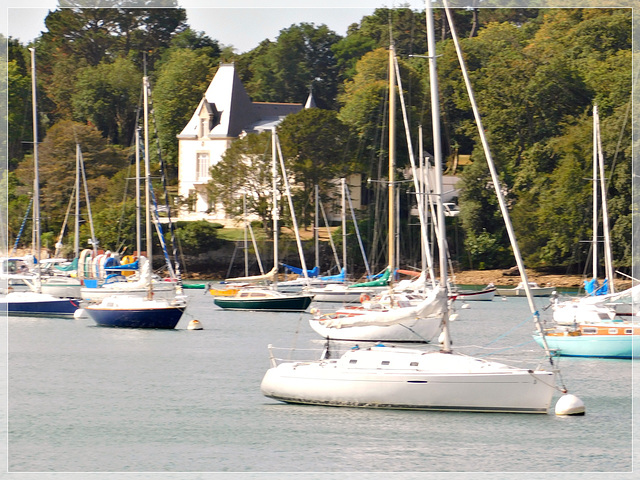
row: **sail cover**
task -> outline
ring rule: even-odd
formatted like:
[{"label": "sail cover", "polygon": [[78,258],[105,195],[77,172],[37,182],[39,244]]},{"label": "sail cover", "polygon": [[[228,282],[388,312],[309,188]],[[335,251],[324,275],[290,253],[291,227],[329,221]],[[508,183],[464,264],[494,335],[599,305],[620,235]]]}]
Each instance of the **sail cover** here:
[{"label": "sail cover", "polygon": [[255,282],[269,280],[273,279],[277,273],[278,267],[274,266],[271,271],[263,275],[240,277],[228,278],[224,280],[227,282]]},{"label": "sail cover", "polygon": [[[302,275],[304,275],[304,270],[298,267],[293,266],[282,263],[283,266],[288,270],[295,274]],[[311,270],[307,270],[307,276],[311,278],[316,277],[319,275],[319,267],[317,266]]]},{"label": "sail cover", "polygon": [[400,307],[391,309],[387,311],[366,311],[365,313],[326,319],[321,321],[323,326],[330,328],[339,328],[361,326],[387,326],[424,318],[436,318],[442,316],[448,307],[448,297],[445,289],[438,287],[431,292],[427,298],[417,305],[409,307]]}]

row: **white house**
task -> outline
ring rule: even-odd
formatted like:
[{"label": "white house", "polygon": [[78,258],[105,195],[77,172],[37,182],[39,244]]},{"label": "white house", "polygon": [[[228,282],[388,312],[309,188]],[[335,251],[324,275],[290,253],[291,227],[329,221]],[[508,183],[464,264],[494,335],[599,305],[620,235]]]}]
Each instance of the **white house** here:
[{"label": "white house", "polygon": [[[189,122],[178,136],[179,146],[179,195],[185,199],[190,197],[195,198],[195,205],[191,212],[180,211],[180,219],[208,219],[227,224],[224,212],[213,204],[213,200],[208,198],[206,186],[210,179],[209,168],[219,162],[223,154],[233,141],[244,134],[269,130],[283,120],[287,115],[301,111],[305,107],[301,104],[252,102],[238,77],[234,64],[221,64]],[[306,107],[314,106],[313,99],[310,95]]]}]

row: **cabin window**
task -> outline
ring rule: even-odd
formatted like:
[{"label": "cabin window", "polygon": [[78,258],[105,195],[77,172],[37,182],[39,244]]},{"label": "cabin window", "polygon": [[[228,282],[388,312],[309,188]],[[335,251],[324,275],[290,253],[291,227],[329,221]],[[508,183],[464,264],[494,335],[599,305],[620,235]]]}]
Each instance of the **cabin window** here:
[{"label": "cabin window", "polygon": [[410,362],[410,366],[415,367],[417,367],[419,364],[419,362]]},{"label": "cabin window", "polygon": [[588,328],[584,328],[582,331],[582,333],[587,334],[597,334],[598,332],[597,328],[589,327]]},{"label": "cabin window", "polygon": [[352,359],[348,362],[351,364],[356,364],[357,362],[357,360],[356,359]]},{"label": "cabin window", "polygon": [[381,365],[389,365],[390,363],[390,361],[383,361],[382,360]]},{"label": "cabin window", "polygon": [[616,335],[618,332],[619,331],[615,328],[610,328],[608,331],[609,334],[612,335]]},{"label": "cabin window", "polygon": [[198,152],[196,159],[196,174],[198,181],[209,177],[209,152]]},{"label": "cabin window", "polygon": [[629,328],[626,328],[624,332],[627,335],[632,335],[633,333],[633,329]]}]

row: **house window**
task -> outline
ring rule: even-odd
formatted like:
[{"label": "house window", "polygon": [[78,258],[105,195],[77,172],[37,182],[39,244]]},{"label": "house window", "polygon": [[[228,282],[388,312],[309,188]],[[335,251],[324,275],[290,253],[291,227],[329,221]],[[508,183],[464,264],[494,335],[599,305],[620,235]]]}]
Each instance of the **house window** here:
[{"label": "house window", "polygon": [[209,177],[209,152],[202,152],[197,154],[196,163],[196,175],[198,180],[205,179]]}]

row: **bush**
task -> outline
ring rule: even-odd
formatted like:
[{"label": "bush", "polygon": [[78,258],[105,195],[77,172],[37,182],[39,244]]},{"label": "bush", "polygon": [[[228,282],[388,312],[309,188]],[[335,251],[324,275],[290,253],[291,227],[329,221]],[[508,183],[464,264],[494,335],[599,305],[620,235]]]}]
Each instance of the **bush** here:
[{"label": "bush", "polygon": [[222,242],[218,237],[218,230],[224,227],[221,224],[208,222],[203,220],[191,222],[178,222],[176,226],[176,233],[183,251],[187,254],[192,255],[196,255],[217,249],[221,246]]}]

